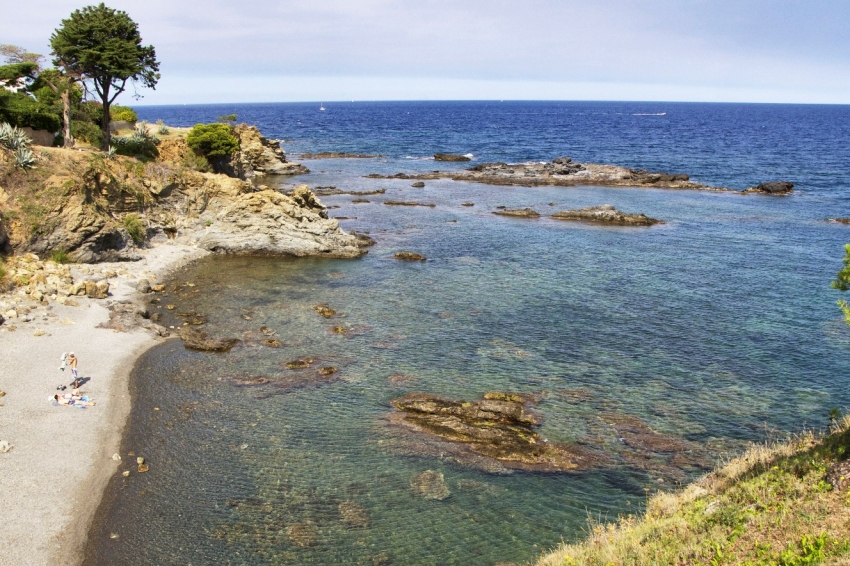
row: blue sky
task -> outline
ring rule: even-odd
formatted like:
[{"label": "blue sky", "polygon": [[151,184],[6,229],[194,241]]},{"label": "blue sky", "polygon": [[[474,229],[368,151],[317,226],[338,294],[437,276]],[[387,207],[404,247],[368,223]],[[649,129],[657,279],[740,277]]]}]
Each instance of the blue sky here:
[{"label": "blue sky", "polygon": [[[139,103],[124,95],[122,102],[137,104],[288,101],[482,99],[658,100],[830,103],[850,103],[850,3],[846,0],[524,0],[331,0],[327,1],[213,0],[190,2],[180,0],[112,1],[107,6],[126,10],[139,25],[145,42],[156,46],[163,76],[155,91],[145,90]],[[0,0],[0,43],[12,43],[47,54],[50,34],[71,11],[86,4],[67,0]]]}]

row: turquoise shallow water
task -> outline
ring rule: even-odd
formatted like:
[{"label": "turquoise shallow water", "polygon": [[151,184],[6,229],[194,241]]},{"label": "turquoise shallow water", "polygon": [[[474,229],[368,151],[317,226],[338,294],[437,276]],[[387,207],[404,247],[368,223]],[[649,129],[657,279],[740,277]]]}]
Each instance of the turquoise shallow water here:
[{"label": "turquoise shallow water", "polygon": [[[784,198],[640,189],[574,188],[508,188],[439,181],[415,190],[407,182],[362,179],[371,163],[331,160],[309,163],[314,173],[294,181],[364,190],[385,187],[388,193],[357,205],[346,195],[323,198],[347,229],[370,232],[378,243],[359,261],[213,257],[178,273],[173,282],[184,287],[161,300],[176,310],[161,309],[168,324],[179,324],[174,312],[195,311],[208,315],[207,331],[246,340],[228,354],[192,353],[173,340],[150,351],[139,361],[132,379],[134,406],[123,450],[146,457],[151,471],[113,480],[90,539],[88,564],[493,564],[499,561],[525,562],[560,541],[580,538],[588,516],[610,518],[639,509],[647,491],[669,488],[700,473],[698,469],[671,470],[619,460],[615,465],[576,474],[497,473],[455,461],[450,453],[432,452],[387,422],[391,399],[414,390],[473,400],[491,389],[542,394],[540,434],[553,441],[590,443],[617,453],[621,442],[600,414],[636,415],[657,431],[694,442],[712,462],[746,443],[808,426],[825,426],[829,408],[850,406],[848,333],[828,284],[838,267],[848,227],[823,222],[836,203],[811,192]],[[497,205],[552,211],[603,203],[668,221],[646,230],[492,216]],[[282,364],[304,356],[317,358],[315,367],[337,366],[337,381],[296,389],[279,385],[298,374]],[[411,488],[412,478],[428,469],[442,473],[451,496],[441,501],[421,499]],[[417,251],[430,259],[423,263],[401,263],[390,258],[398,250]],[[436,208],[383,207],[386,199],[433,202]],[[260,343],[262,326],[272,329],[284,346],[272,349]],[[343,316],[324,320],[313,307],[327,303]],[[269,384],[241,387],[235,379],[269,377]],[[348,328],[347,336],[332,333],[334,325]]]}]

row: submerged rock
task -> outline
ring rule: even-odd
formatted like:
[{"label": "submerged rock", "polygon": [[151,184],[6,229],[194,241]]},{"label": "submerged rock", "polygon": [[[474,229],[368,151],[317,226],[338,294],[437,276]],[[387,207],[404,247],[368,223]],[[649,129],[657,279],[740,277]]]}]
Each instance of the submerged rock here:
[{"label": "submerged rock", "polygon": [[178,335],[184,342],[184,346],[188,349],[200,351],[227,352],[241,341],[237,339],[218,339],[212,338],[205,332],[189,327],[182,327],[177,330]]},{"label": "submerged rock", "polygon": [[204,314],[192,311],[188,312],[176,313],[176,316],[183,318],[185,322],[190,325],[202,325],[207,322],[207,318]]},{"label": "submerged rock", "polygon": [[420,254],[413,252],[405,251],[401,251],[394,254],[394,258],[398,260],[407,261],[426,261],[426,257]]},{"label": "submerged rock", "polygon": [[541,215],[535,211],[529,208],[523,209],[507,209],[494,211],[493,214],[504,216],[524,218],[540,218]]},{"label": "submerged rock", "polygon": [[365,528],[369,526],[369,516],[365,508],[355,502],[350,501],[346,501],[339,504],[338,509],[340,516],[341,522],[350,527],[357,528]]},{"label": "submerged rock", "polygon": [[325,318],[332,318],[337,316],[337,312],[328,306],[326,305],[316,305],[312,307],[319,315]]},{"label": "submerged rock", "polygon": [[573,210],[558,212],[549,217],[560,220],[572,220],[592,222],[614,225],[635,226],[650,226],[656,224],[663,223],[663,221],[648,217],[643,214],[634,214],[621,212],[611,205],[606,204],[602,205]]},{"label": "submerged rock", "polygon": [[292,524],[287,530],[288,536],[293,544],[300,547],[305,547],[314,546],[316,543],[318,535],[318,528],[311,522],[310,522]]},{"label": "submerged rock", "polygon": [[285,366],[290,369],[304,369],[308,368],[316,361],[312,358],[305,358],[303,359],[298,359],[290,361],[285,363]]},{"label": "submerged rock", "polygon": [[530,470],[556,472],[585,469],[597,464],[599,459],[589,451],[573,445],[551,443],[540,437],[534,429],[540,422],[540,417],[528,411],[526,405],[535,400],[525,396],[491,391],[478,401],[453,400],[425,393],[413,393],[393,400],[392,404],[402,413],[401,421],[417,430],[457,443],[461,443],[479,455],[496,460],[509,467]]},{"label": "submerged rock", "polygon": [[425,471],[413,477],[410,482],[411,488],[416,496],[429,500],[444,500],[450,496],[450,492],[445,482],[443,474],[430,470]]}]

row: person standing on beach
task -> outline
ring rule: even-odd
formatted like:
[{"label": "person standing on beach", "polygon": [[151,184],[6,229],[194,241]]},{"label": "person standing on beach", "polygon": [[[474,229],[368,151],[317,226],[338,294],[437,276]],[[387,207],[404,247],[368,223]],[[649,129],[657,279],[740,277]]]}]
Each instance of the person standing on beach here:
[{"label": "person standing on beach", "polygon": [[74,353],[70,352],[68,356],[68,363],[71,369],[73,380],[73,385],[76,389],[79,385],[78,371],[77,368],[78,360]]}]

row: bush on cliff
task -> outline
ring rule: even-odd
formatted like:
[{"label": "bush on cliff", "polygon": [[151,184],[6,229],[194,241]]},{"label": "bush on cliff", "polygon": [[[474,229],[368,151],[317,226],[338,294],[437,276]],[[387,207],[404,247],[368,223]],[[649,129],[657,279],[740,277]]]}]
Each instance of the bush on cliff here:
[{"label": "bush on cliff", "polygon": [[239,150],[239,141],[232,133],[231,126],[224,124],[196,124],[189,133],[187,138],[187,142],[190,148],[196,153],[208,159],[227,156]]},{"label": "bush on cliff", "polygon": [[78,140],[88,143],[94,147],[100,147],[103,140],[103,135],[100,127],[93,122],[80,120],[72,120],[71,127],[72,136],[77,140]]},{"label": "bush on cliff", "polygon": [[152,159],[158,156],[158,151],[157,146],[160,142],[156,135],[152,134],[149,129],[147,123],[143,122],[136,126],[136,128],[131,135],[123,136],[115,136],[111,140],[117,154],[148,159]]}]

